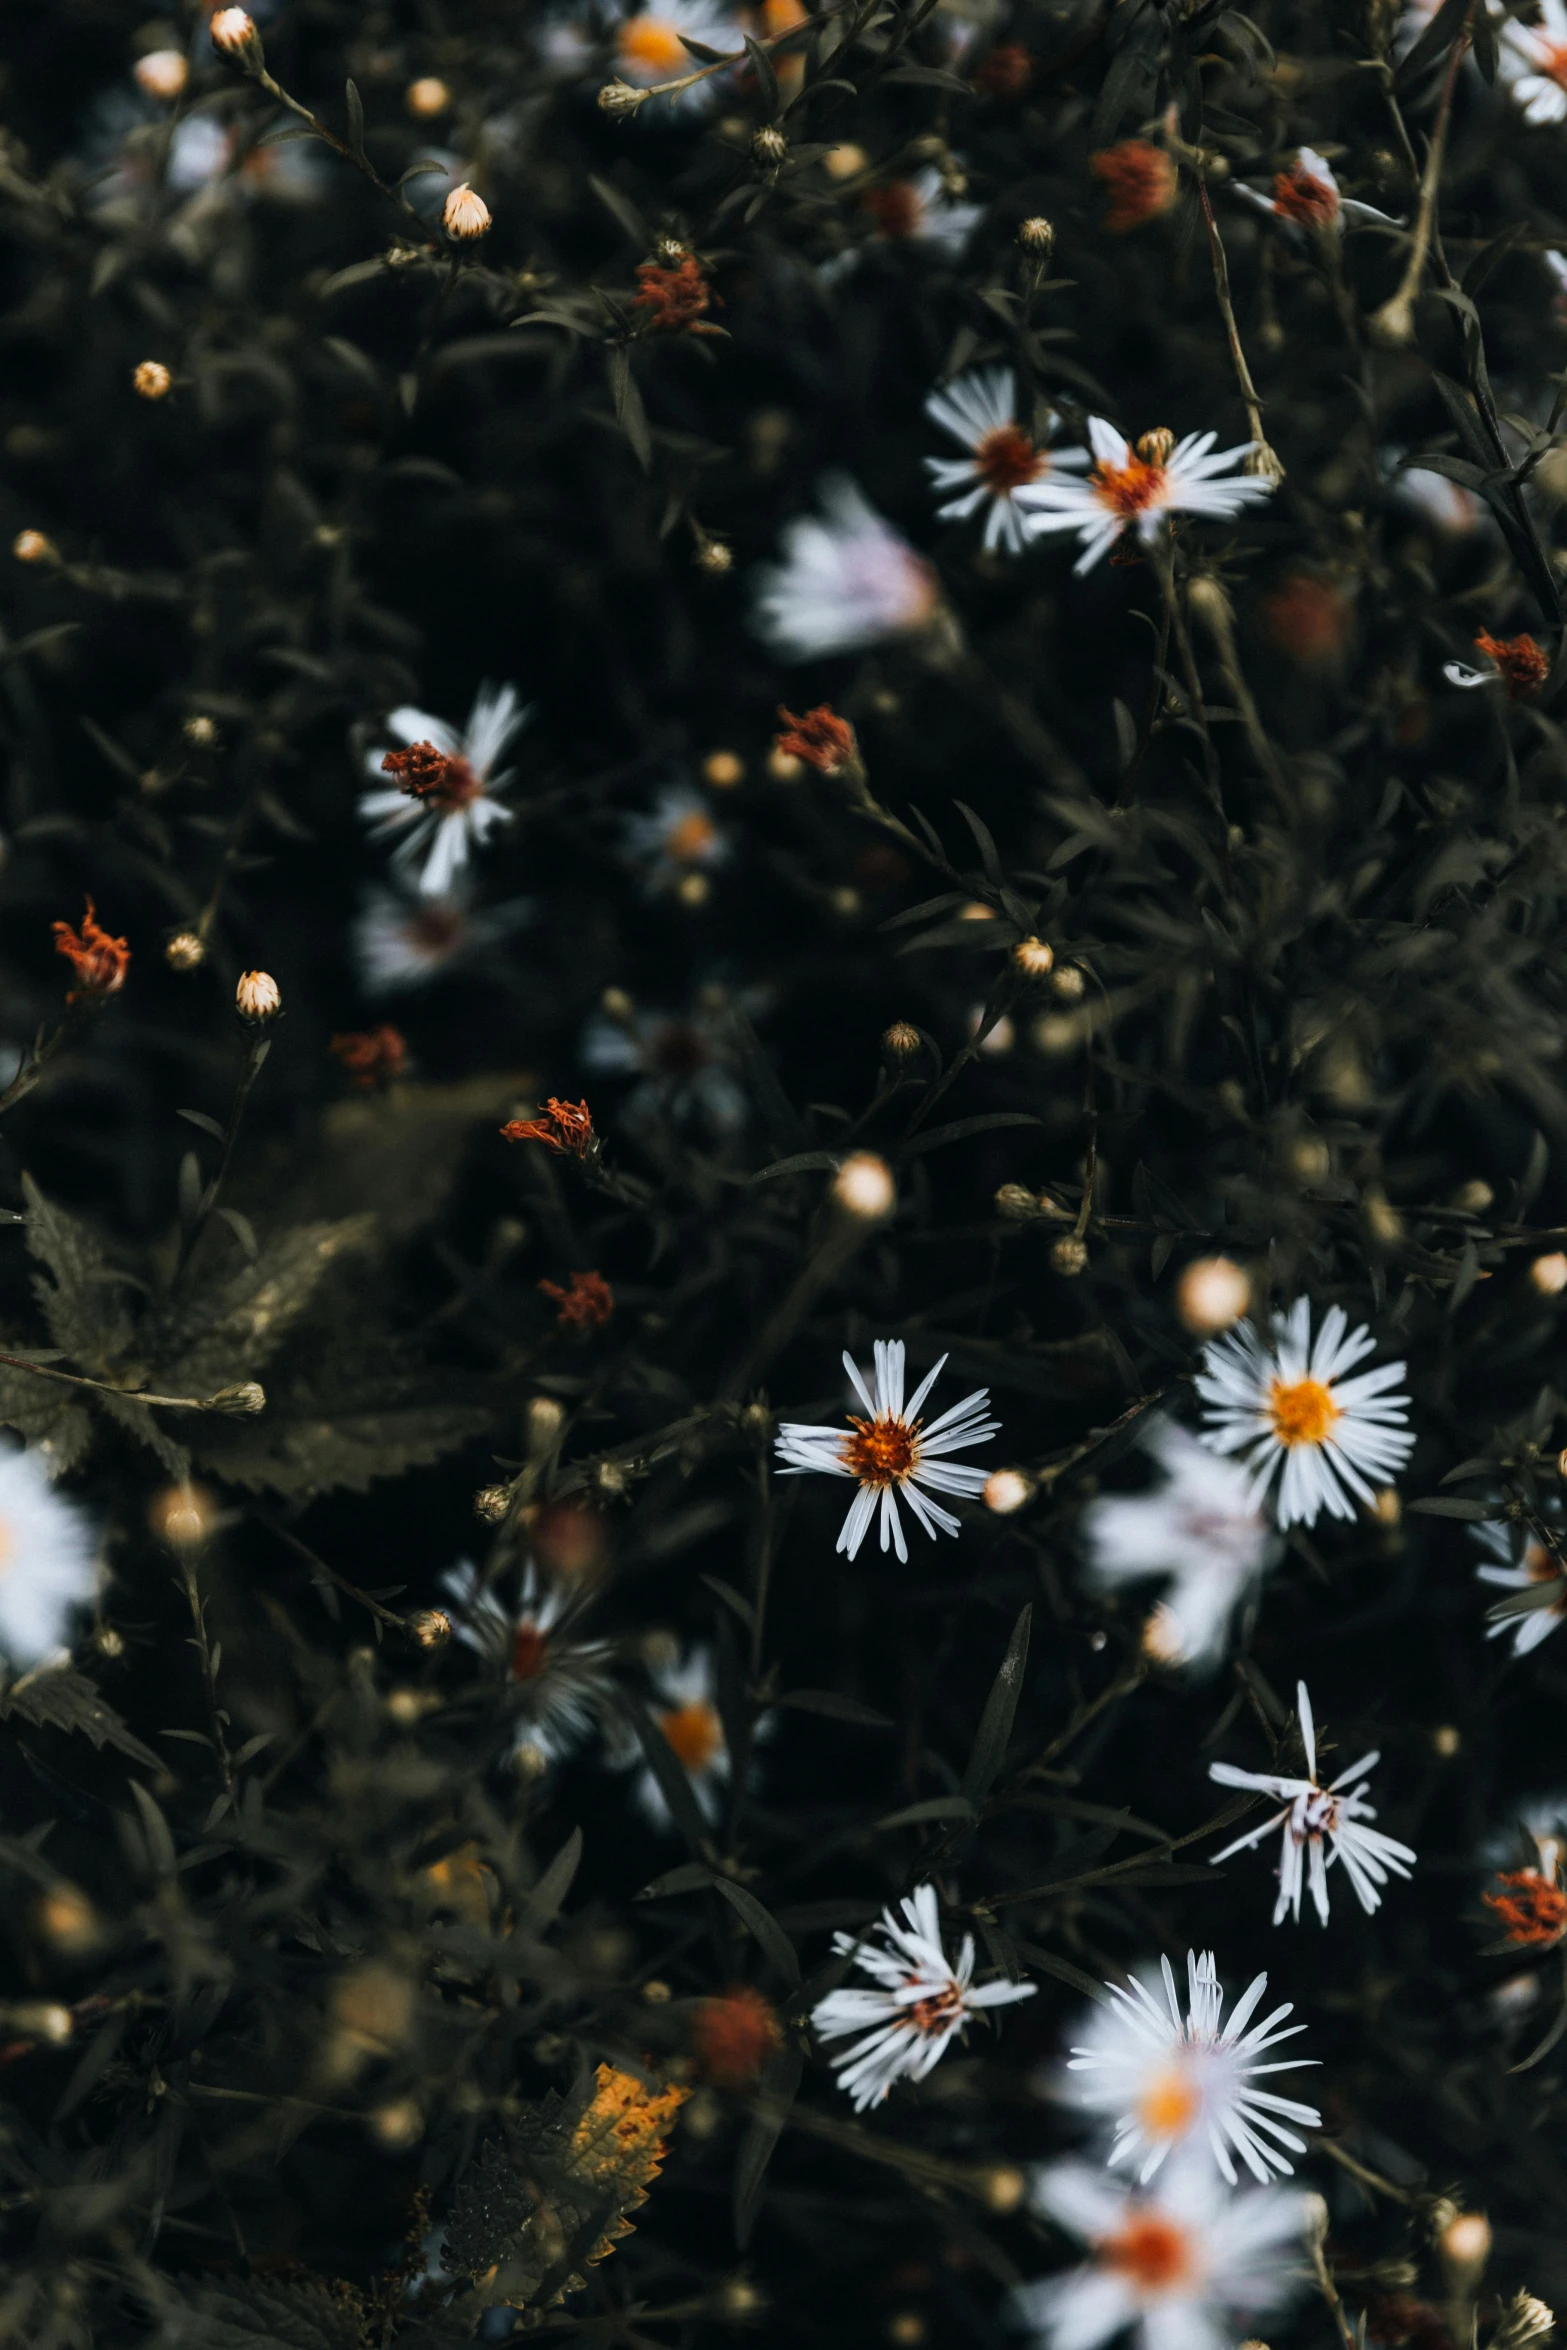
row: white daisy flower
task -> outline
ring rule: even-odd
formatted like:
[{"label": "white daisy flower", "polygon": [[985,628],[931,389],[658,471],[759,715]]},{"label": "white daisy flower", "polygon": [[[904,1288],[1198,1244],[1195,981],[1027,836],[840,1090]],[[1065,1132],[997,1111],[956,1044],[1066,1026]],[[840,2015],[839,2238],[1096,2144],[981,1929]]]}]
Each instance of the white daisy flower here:
[{"label": "white daisy flower", "polygon": [[1318,2109],[1252,2086],[1255,2079],[1316,2062],[1306,2059],[1260,2061],[1267,2051],[1306,2027],[1279,2028],[1294,2009],[1287,2002],[1247,2029],[1266,1988],[1267,1976],[1259,1973],[1242,1995],[1227,2026],[1220,2023],[1224,1999],[1212,1953],[1188,1952],[1188,2013],[1183,2020],[1170,1960],[1161,1959],[1164,2001],[1140,1978],[1109,1986],[1110,2001],[1091,2013],[1085,2043],[1072,2049],[1067,2069],[1091,2076],[1075,2088],[1077,2102],[1115,2122],[1110,2164],[1136,2166],[1140,2184],[1152,2177],[1173,2152],[1198,2157],[1206,2152],[1229,2183],[1237,2182],[1232,2148],[1259,2182],[1294,2168],[1280,2148],[1303,2153],[1306,2144],[1286,2124],[1320,2125]]},{"label": "white daisy flower", "polygon": [[1239,182],[1235,192],[1297,232],[1315,230],[1341,236],[1347,225],[1399,225],[1378,209],[1342,195],[1330,164],[1317,152],[1303,146],[1286,169],[1275,175],[1269,193]]},{"label": "white daisy flower", "polygon": [[703,989],[693,1010],[686,1014],[639,1008],[620,1016],[596,1015],[584,1029],[580,1054],[587,1069],[612,1075],[635,1075],[640,1080],[627,1098],[623,1114],[631,1123],[661,1117],[698,1122],[721,1134],[736,1132],[747,1116],[747,1097],[733,1070],[733,1028],[725,1016],[725,1000],[719,991]]},{"label": "white daisy flower", "polygon": [[1385,1482],[1403,1468],[1416,1440],[1405,1424],[1410,1398],[1394,1392],[1406,1373],[1402,1360],[1347,1379],[1344,1375],[1374,1350],[1376,1341],[1364,1325],[1351,1333],[1341,1307],[1330,1307],[1313,1344],[1310,1301],[1302,1296],[1286,1314],[1273,1314],[1269,1340],[1249,1321],[1206,1346],[1195,1387],[1205,1406],[1203,1441],[1219,1454],[1245,1453],[1254,1499],[1260,1499],[1282,1466],[1276,1509],[1278,1525],[1313,1524],[1324,1509],[1341,1519],[1354,1517],[1353,1498],[1371,1504],[1376,1496],[1368,1476]]},{"label": "white daisy flower", "polygon": [[1525,1526],[1483,1523],[1470,1528],[1475,1541],[1491,1562],[1475,1569],[1478,1580],[1512,1593],[1537,1592],[1538,1602],[1491,1618],[1486,1636],[1497,1639],[1512,1630],[1514,1657],[1529,1654],[1556,1630],[1567,1616],[1567,1583],[1546,1545]]},{"label": "white daisy flower", "polygon": [[[924,403],[927,416],[970,454],[962,460],[927,457],[923,461],[938,493],[958,492],[937,508],[940,519],[964,519],[985,506],[984,548],[1020,554],[1027,540],[1023,517],[1015,502],[1016,491],[1041,479],[1056,464],[1077,468],[1088,463],[1085,451],[1049,452],[1015,421],[1015,377],[1010,367],[975,370],[932,392]],[[1046,438],[1053,437],[1053,417]]]},{"label": "white daisy flower", "polygon": [[1211,1763],[1209,1777],[1218,1784],[1261,1791],[1282,1801],[1286,1808],[1210,1857],[1215,1865],[1282,1829],[1279,1890],[1273,1916],[1275,1926],[1289,1913],[1299,1923],[1302,1894],[1308,1875],[1312,1899],[1324,1927],[1329,1919],[1328,1866],[1341,1861],[1363,1910],[1369,1915],[1381,1905],[1380,1887],[1393,1875],[1406,1878],[1417,1855],[1408,1847],[1366,1824],[1377,1815],[1364,1794],[1380,1750],[1371,1750],[1324,1788],[1318,1781],[1314,1716],[1304,1680],[1297,1686],[1297,1712],[1305,1750],[1307,1776],[1249,1772],[1223,1762]]},{"label": "white daisy flower", "polygon": [[899,1904],[901,1915],[886,1909],[875,1930],[882,1942],[837,1933],[833,1945],[840,1954],[852,1954],[860,1971],[872,1978],[876,1988],[844,1987],[825,1996],[812,2011],[812,2026],[823,2041],[861,2036],[830,2062],[857,2112],[883,2101],[896,2080],[926,2078],[974,2012],[1032,1997],[1037,1986],[1004,1980],[973,1986],[974,1949],[972,1936],[965,1934],[955,1963],[948,1958],[942,1941],[936,1888],[926,1883]]},{"label": "white daisy flower", "polygon": [[366,768],[372,778],[386,771],[401,778],[397,789],[375,789],[360,796],[359,813],[372,824],[374,837],[397,837],[397,862],[411,867],[424,860],[417,887],[425,896],[448,896],[471,853],[496,825],[512,821],[512,813],[498,797],[513,771],[495,772],[499,761],[530,715],[511,686],[482,685],[476,696],[465,731],[460,732],[438,717],[409,706],[392,711],[387,723],[401,749],[376,748],[367,755]]},{"label": "white daisy flower", "polygon": [[1498,75],[1522,109],[1525,121],[1535,125],[1558,123],[1567,120],[1567,9],[1562,0],[1540,0],[1537,23],[1525,24],[1511,17],[1502,25]]},{"label": "white daisy flower", "polygon": [[570,1628],[581,1607],[580,1595],[544,1581],[531,1559],[524,1569],[515,1607],[506,1607],[472,1562],[462,1560],[441,1579],[454,1604],[457,1638],[503,1675],[517,1712],[515,1745],[534,1749],[545,1761],[555,1762],[579,1747],[599,1724],[610,1692],[607,1643],[575,1639]]},{"label": "white daisy flower", "polygon": [[828,478],[820,488],[821,516],[799,517],[784,526],[782,560],[759,571],[754,626],[780,658],[796,661],[855,650],[929,627],[941,607],[934,569],[868,504],[854,482],[841,475]]},{"label": "white daisy flower", "polygon": [[1394,500],[1447,538],[1461,538],[1496,527],[1488,505],[1475,492],[1441,474],[1415,464],[1403,465],[1404,450],[1392,445],[1381,452],[1381,465]]},{"label": "white daisy flower", "polygon": [[643,867],[645,884],[651,895],[676,889],[691,874],[711,871],[728,860],[731,846],[703,797],[688,785],[673,785],[662,792],[651,812],[631,815],[624,820],[624,839],[633,861]]},{"label": "white daisy flower", "polygon": [[854,1560],[880,1507],[880,1549],[894,1547],[901,1562],[909,1557],[897,1502],[900,1493],[925,1534],[959,1533],[960,1520],[933,1500],[928,1489],[971,1497],[983,1492],[988,1472],[942,1457],[990,1440],[1001,1425],[988,1417],[988,1389],[975,1391],[925,1426],[919,1414],[948,1358],[942,1355],[905,1406],[905,1347],[902,1341],[875,1341],[873,1394],[848,1352],[843,1353],[843,1365],[868,1418],[850,1415],[852,1434],[831,1426],[782,1423],[775,1445],[785,1474],[820,1473],[856,1479],[860,1487],[845,1520],[835,1549]]},{"label": "white daisy flower", "polygon": [[[741,51],[741,36],[730,14],[707,0],[648,0],[648,4],[624,15],[614,35],[614,66],[617,77],[640,89],[681,78],[704,62],[685,48],[682,35],[725,54]],[[672,107],[693,112],[713,104],[727,75],[712,74],[667,101]]]},{"label": "white daisy flower", "polygon": [[364,894],[353,928],[353,943],[361,984],[372,995],[404,991],[427,984],[529,921],[536,910],[531,900],[519,899],[481,910],[471,909],[460,896],[409,896],[406,892],[373,884]]},{"label": "white daisy flower", "polygon": [[1087,482],[1074,482],[1050,476],[1016,492],[1030,537],[1074,530],[1083,544],[1074,571],[1080,575],[1094,566],[1129,528],[1146,544],[1154,540],[1171,515],[1182,512],[1218,520],[1231,520],[1249,505],[1270,496],[1276,484],[1272,476],[1234,471],[1254,450],[1251,442],[1214,452],[1215,432],[1188,435],[1178,441],[1165,429],[1143,434],[1134,448],[1107,420],[1091,417],[1088,428],[1094,463]]},{"label": "white daisy flower", "polygon": [[1095,2350],[1131,2326],[1139,2329],[1144,2350],[1228,2350],[1238,2334],[1294,2297],[1307,2272],[1287,2256],[1306,2230],[1309,2198],[1273,2184],[1230,2194],[1205,2169],[1174,2164],[1154,2194],[1138,2194],[1117,2178],[1076,2161],[1036,2168],[1030,2180],[1030,2205],[1090,2247],[1090,2261],[1067,2274],[1038,2280],[1017,2289],[1013,2305],[1047,2350]]},{"label": "white daisy flower", "polygon": [[[716,1700],[716,1671],[712,1651],[699,1646],[685,1659],[654,1668],[651,1718],[667,1741],[690,1782],[700,1812],[708,1823],[716,1822],[731,1773],[731,1761]],[[639,1747],[625,1749],[625,1759],[639,1764],[632,1792],[634,1802],[651,1823],[661,1828],[670,1825],[669,1809],[657,1780]],[[766,1723],[758,1725],[758,1737],[765,1731]]]},{"label": "white daisy flower", "polygon": [[0,1450],[0,1653],[11,1666],[26,1672],[68,1645],[72,1610],[91,1599],[97,1582],[95,1531],[85,1512],[51,1485],[46,1469],[36,1454],[14,1446]]},{"label": "white daisy flower", "polygon": [[1145,1631],[1144,1646],[1162,1661],[1209,1668],[1223,1656],[1235,1610],[1250,1596],[1280,1552],[1279,1538],[1256,1505],[1247,1471],[1217,1455],[1177,1423],[1160,1419],[1143,1434],[1142,1443],[1166,1471],[1165,1483],[1144,1494],[1103,1496],[1087,1506],[1081,1523],[1088,1554],[1088,1579],[1104,1590],[1162,1575],[1170,1579],[1169,1589]]}]

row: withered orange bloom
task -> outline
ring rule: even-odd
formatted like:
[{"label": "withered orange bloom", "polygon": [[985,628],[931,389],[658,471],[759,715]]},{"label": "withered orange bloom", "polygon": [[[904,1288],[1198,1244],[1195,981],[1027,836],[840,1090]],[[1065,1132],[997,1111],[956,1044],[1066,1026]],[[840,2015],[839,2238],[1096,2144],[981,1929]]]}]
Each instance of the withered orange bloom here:
[{"label": "withered orange bloom", "polygon": [[1533,637],[1526,633],[1510,638],[1498,638],[1483,630],[1474,639],[1477,651],[1489,658],[1500,673],[1508,699],[1516,701],[1532,700],[1546,681],[1550,667],[1549,658]]},{"label": "withered orange bloom", "polygon": [[585,1158],[596,1139],[590,1109],[585,1100],[574,1105],[550,1096],[536,1117],[528,1120],[511,1120],[500,1130],[503,1138],[512,1141],[538,1141],[557,1153]]},{"label": "withered orange bloom", "polygon": [[1483,1902],[1496,1912],[1509,1942],[1522,1947],[1548,1947],[1560,1941],[1567,1932],[1567,1892],[1538,1871],[1526,1869],[1498,1874],[1497,1884],[1509,1890],[1482,1895]]},{"label": "withered orange bloom", "polygon": [[1015,101],[1028,93],[1034,79],[1034,59],[1021,43],[1009,42],[998,46],[981,62],[974,75],[975,90],[1003,101]]},{"label": "withered orange bloom", "polygon": [[57,921],[51,926],[56,952],[69,958],[79,984],[68,995],[69,1002],[112,994],[122,988],[132,955],[127,940],[111,936],[95,919],[95,904],[90,897],[85,900],[85,912],[80,934],[64,921]]},{"label": "withered orange bloom", "polygon": [[780,704],[778,714],[783,726],[774,743],[778,751],[796,756],[825,774],[834,774],[858,759],[855,729],[824,703],[798,717]]},{"label": "withered orange bloom", "polygon": [[1167,151],[1144,140],[1128,139],[1089,156],[1089,168],[1105,187],[1111,203],[1102,225],[1108,233],[1123,234],[1168,210],[1175,200],[1178,183],[1177,168]]},{"label": "withered orange bloom", "polygon": [[369,1031],[344,1033],[331,1038],[328,1049],[340,1064],[356,1089],[366,1091],[391,1083],[404,1073],[407,1060],[407,1045],[402,1033],[392,1024],[383,1024]]},{"label": "withered orange bloom", "polygon": [[710,305],[722,305],[695,256],[687,254],[675,268],[652,262],[639,263],[635,273],[640,287],[633,299],[636,306],[647,310],[652,330],[712,334],[722,330],[701,322]]},{"label": "withered orange bloom", "polygon": [[462,809],[484,793],[484,784],[466,758],[444,754],[431,742],[423,739],[403,749],[387,752],[382,761],[382,771],[394,776],[404,794],[444,814]]},{"label": "withered orange bloom", "polygon": [[782,2034],[775,2010],[762,1993],[750,1986],[740,1986],[699,2003],[693,2025],[694,2050],[702,2070],[718,2087],[746,2088],[755,2081],[768,2057],[782,2046]]},{"label": "withered orange bloom", "polygon": [[585,1332],[605,1326],[613,1315],[614,1299],[610,1284],[596,1271],[573,1271],[565,1286],[543,1279],[538,1284],[540,1292],[556,1302],[558,1323],[562,1328]]}]

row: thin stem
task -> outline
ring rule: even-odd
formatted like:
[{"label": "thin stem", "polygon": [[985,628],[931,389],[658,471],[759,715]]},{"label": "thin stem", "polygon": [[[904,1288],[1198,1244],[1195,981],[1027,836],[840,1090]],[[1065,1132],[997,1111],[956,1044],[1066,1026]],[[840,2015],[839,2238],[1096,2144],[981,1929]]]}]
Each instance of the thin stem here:
[{"label": "thin stem", "polygon": [[250,1030],[246,1042],[246,1057],[223,1137],[217,1169],[203,1192],[182,1239],[171,1281],[171,1288],[180,1282],[217,1204],[232,1158],[247,1099],[270,1049],[270,1036],[259,1028]]},{"label": "thin stem", "polygon": [[202,1601],[197,1583],[193,1558],[187,1553],[181,1557],[181,1580],[191,1612],[195,1636],[193,1643],[200,1657],[214,1748],[225,1787],[232,1796],[234,1788],[234,1777],[224,1734],[227,1717],[219,1702],[215,1662],[208,1638]]},{"label": "thin stem", "polygon": [[1468,49],[1475,0],[1471,2],[1450,53],[1434,129],[1420,186],[1418,209],[1408,261],[1398,290],[1370,319],[1371,331],[1380,342],[1398,347],[1413,339],[1413,307],[1434,242],[1439,271],[1444,284],[1452,281],[1435,234],[1436,212],[1448,130],[1459,70]]},{"label": "thin stem", "polygon": [[39,1083],[49,1063],[63,1046],[83,1025],[84,1019],[104,998],[85,995],[69,1006],[58,1026],[46,1036],[41,1029],[30,1052],[24,1059],[16,1075],[0,1094],[0,1116],[26,1097]]},{"label": "thin stem", "polygon": [[1328,2267],[1320,2235],[1313,2229],[1310,2245],[1310,2254],[1318,2286],[1326,2303],[1336,2322],[1345,2350],[1357,2350],[1356,2337]]},{"label": "thin stem", "polygon": [[328,129],[312,111],[295,99],[280,86],[263,64],[237,58],[239,69],[287,110],[308,126],[321,141],[360,172],[381,195],[396,206],[427,244],[439,249],[443,241],[396,190],[383,181],[361,148],[357,149]]},{"label": "thin stem", "polygon": [[1152,544],[1148,552],[1159,583],[1177,651],[1193,717],[1199,727],[1203,744],[1205,773],[1210,795],[1221,822],[1227,825],[1220,786],[1218,758],[1211,737],[1198,671],[1176,588],[1173,554],[1167,533],[1162,533]]},{"label": "thin stem", "polygon": [[345,1594],[367,1610],[379,1622],[391,1629],[411,1635],[411,1626],[408,1619],[387,1608],[370,1594],[351,1582],[290,1531],[271,1518],[258,1513],[257,1521]]},{"label": "thin stem", "polygon": [[1247,416],[1254,449],[1247,468],[1260,475],[1269,475],[1277,485],[1285,478],[1283,465],[1265,439],[1261,407],[1241,343],[1230,291],[1226,256],[1208,191],[1205,173],[1199,164],[1193,171],[1207,232],[1216,295],[1226,331],[1232,363]]},{"label": "thin stem", "polygon": [[[599,92],[599,104],[604,111],[614,114],[629,114],[651,99],[678,95],[712,76],[748,63],[749,50],[718,57],[673,80],[639,89],[616,78]],[[791,26],[787,31],[754,45],[767,56],[782,51],[790,44],[799,42],[819,25],[847,12],[851,0],[841,0],[841,5],[815,13],[807,24]]]},{"label": "thin stem", "polygon": [[201,1398],[167,1396],[129,1389],[83,1375],[65,1372],[10,1353],[0,1353],[0,1367],[14,1369],[81,1389],[114,1396],[122,1400],[161,1408],[227,1412],[232,1408],[228,1402],[215,1397]]}]

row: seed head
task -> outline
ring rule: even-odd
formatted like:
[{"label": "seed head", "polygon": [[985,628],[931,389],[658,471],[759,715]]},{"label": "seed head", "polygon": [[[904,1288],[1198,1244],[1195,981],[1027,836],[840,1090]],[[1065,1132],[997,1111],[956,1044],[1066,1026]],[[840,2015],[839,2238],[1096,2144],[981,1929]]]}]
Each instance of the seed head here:
[{"label": "seed head", "polygon": [[443,210],[443,226],[448,236],[458,241],[473,241],[486,234],[493,223],[487,204],[469,184],[462,183],[450,191]]},{"label": "seed head", "polygon": [[408,1629],[417,1644],[427,1650],[437,1650],[450,1642],[453,1632],[452,1620],[443,1610],[433,1608],[420,1611],[408,1620]]},{"label": "seed head", "polygon": [[266,1409],[266,1396],[263,1387],[255,1381],[246,1381],[224,1388],[204,1400],[203,1409],[230,1416],[257,1416]]},{"label": "seed head", "polygon": [[598,94],[598,103],[601,110],[612,117],[627,118],[635,114],[648,93],[616,78],[602,86]]},{"label": "seed head", "polygon": [[426,75],[412,82],[405,94],[405,103],[409,113],[419,119],[429,119],[446,112],[451,102],[450,92],[445,82],[438,77]]},{"label": "seed head", "polygon": [[155,99],[170,101],[179,97],[186,85],[189,75],[188,61],[181,51],[169,48],[161,48],[149,52],[138,59],[134,68],[134,78],[145,95]]},{"label": "seed head", "polygon": [[1085,1242],[1075,1234],[1063,1234],[1053,1245],[1050,1252],[1051,1267],[1063,1277],[1074,1278],[1085,1272],[1088,1262],[1088,1250]]},{"label": "seed head", "polygon": [[705,534],[699,539],[694,557],[698,568],[712,576],[724,576],[733,569],[734,556],[732,546],[725,541]]},{"label": "seed head", "polygon": [[492,1525],[500,1523],[507,1516],[511,1500],[511,1490],[506,1484],[493,1484],[481,1489],[474,1497],[473,1507],[475,1516],[483,1523]]},{"label": "seed head", "polygon": [[776,170],[787,157],[789,144],[786,135],[774,125],[764,125],[756,133],[752,142],[752,153],[757,162],[767,169]]},{"label": "seed head", "polygon": [[209,32],[213,47],[218,53],[247,70],[253,70],[262,63],[262,45],[255,23],[246,10],[238,7],[229,7],[219,11],[210,19]]},{"label": "seed head", "polygon": [[1049,257],[1054,245],[1056,232],[1052,223],[1045,217],[1036,215],[1024,219],[1019,225],[1016,232],[1017,243],[1027,252],[1043,260]]},{"label": "seed head", "polygon": [[842,1161],[832,1186],[835,1202],[852,1217],[869,1222],[880,1220],[890,1213],[896,1201],[896,1189],[892,1171],[885,1160],[873,1152],[859,1150]]},{"label": "seed head", "polygon": [[1026,978],[1037,979],[1049,975],[1055,963],[1054,951],[1048,943],[1034,936],[1030,936],[1016,943],[1012,951],[1012,960],[1017,971]]},{"label": "seed head", "polygon": [[1177,1284],[1176,1301],[1179,1317],[1192,1335],[1207,1338],[1229,1328],[1247,1312],[1251,1302],[1251,1281],[1243,1269],[1227,1256],[1214,1256],[1195,1260],[1184,1269]]},{"label": "seed head", "polygon": [[133,386],[139,397],[150,402],[158,401],[166,397],[172,388],[173,379],[170,370],[161,362],[149,359],[138,363],[133,375]]},{"label": "seed head", "polygon": [[177,972],[186,973],[199,968],[206,959],[206,948],[200,936],[194,931],[181,931],[168,940],[164,950],[165,960],[169,967]]},{"label": "seed head", "polygon": [[275,979],[265,971],[253,970],[243,974],[236,987],[235,1008],[241,1020],[249,1025],[265,1025],[279,1016],[282,1008],[281,991]]},{"label": "seed head", "polygon": [[32,565],[53,565],[61,559],[53,542],[43,532],[27,527],[18,533],[12,543],[12,554],[17,561]]}]

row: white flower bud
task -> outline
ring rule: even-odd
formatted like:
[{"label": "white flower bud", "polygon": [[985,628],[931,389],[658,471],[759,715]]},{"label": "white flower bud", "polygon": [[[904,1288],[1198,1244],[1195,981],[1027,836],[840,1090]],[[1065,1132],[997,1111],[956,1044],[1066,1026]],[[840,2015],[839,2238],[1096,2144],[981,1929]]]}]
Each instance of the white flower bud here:
[{"label": "white flower bud", "polygon": [[259,970],[244,973],[237,984],[235,1002],[239,1018],[249,1024],[265,1024],[276,1018],[282,1009],[281,992],[277,982],[270,974]]},{"label": "white flower bud", "polygon": [[839,1168],[832,1186],[833,1197],[852,1217],[875,1222],[886,1216],[895,1204],[896,1190],[892,1173],[885,1160],[873,1152],[859,1151],[846,1158]]},{"label": "white flower bud", "polygon": [[452,189],[447,198],[443,212],[443,226],[448,236],[458,241],[473,241],[486,234],[492,223],[492,216],[486,203],[469,184],[463,183]]}]

